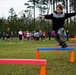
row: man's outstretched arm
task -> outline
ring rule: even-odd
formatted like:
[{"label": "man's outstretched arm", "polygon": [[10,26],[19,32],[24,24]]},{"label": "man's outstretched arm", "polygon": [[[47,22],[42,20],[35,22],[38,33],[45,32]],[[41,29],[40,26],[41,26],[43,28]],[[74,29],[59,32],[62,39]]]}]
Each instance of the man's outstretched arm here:
[{"label": "man's outstretched arm", "polygon": [[45,15],[40,18],[44,19],[52,19],[53,18],[53,14],[49,14],[51,15]]},{"label": "man's outstretched arm", "polygon": [[76,13],[65,13],[65,17],[66,19],[76,15]]}]

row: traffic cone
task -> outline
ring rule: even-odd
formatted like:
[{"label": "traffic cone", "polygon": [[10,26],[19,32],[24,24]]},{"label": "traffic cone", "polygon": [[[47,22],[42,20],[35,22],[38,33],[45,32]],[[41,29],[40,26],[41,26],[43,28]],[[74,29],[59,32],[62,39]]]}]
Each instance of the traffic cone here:
[{"label": "traffic cone", "polygon": [[76,35],[74,39],[76,42]]},{"label": "traffic cone", "polygon": [[36,55],[36,59],[40,59],[40,52],[41,51],[37,50]]},{"label": "traffic cone", "polygon": [[70,60],[70,62],[74,62],[75,61],[74,54],[74,50],[72,50]]},{"label": "traffic cone", "polygon": [[46,75],[46,66],[44,65],[41,66],[40,75]]},{"label": "traffic cone", "polygon": [[[56,50],[55,53],[58,54],[58,50]],[[58,46],[55,47],[58,48]]]}]

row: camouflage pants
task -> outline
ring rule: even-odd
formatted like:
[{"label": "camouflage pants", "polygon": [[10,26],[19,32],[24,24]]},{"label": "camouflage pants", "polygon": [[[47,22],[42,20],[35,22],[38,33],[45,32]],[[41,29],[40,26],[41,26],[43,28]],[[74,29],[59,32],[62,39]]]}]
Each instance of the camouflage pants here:
[{"label": "camouflage pants", "polygon": [[66,41],[66,38],[64,36],[64,28],[60,28],[57,32],[55,38],[56,40],[59,44],[60,45],[62,46]]}]

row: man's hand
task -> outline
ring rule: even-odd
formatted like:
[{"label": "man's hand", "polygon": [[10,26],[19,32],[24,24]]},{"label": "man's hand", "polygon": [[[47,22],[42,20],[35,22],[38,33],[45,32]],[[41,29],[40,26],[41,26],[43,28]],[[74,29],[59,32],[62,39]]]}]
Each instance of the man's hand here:
[{"label": "man's hand", "polygon": [[45,16],[41,16],[40,19],[45,19]]},{"label": "man's hand", "polygon": [[45,19],[45,16],[41,16],[42,19]]}]

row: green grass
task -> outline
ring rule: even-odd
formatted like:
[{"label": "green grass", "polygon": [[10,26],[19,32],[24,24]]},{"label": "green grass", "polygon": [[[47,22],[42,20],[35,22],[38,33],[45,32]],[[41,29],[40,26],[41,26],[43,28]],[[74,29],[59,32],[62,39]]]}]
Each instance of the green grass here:
[{"label": "green grass", "polygon": [[[36,55],[36,48],[41,47],[56,47],[54,46],[58,43],[54,40],[52,40],[48,41],[47,39],[44,41],[27,41],[25,40],[21,41],[17,40],[18,41],[14,40],[10,42],[8,42],[0,40],[0,58],[8,58],[23,59],[35,59]],[[57,55],[56,56],[55,51],[40,51],[41,59],[45,59],[47,60],[46,71],[46,75],[76,75],[76,62],[72,63],[69,62],[70,56],[71,51],[59,51],[59,54]],[[36,66],[30,65],[32,66],[26,65],[0,65],[0,75],[39,75],[40,71],[40,66]],[[70,41],[67,43],[76,43],[74,42],[70,42]],[[75,49],[76,51],[76,47],[74,47]],[[76,56],[76,52],[75,50],[75,54]],[[76,57],[75,55],[75,59],[76,61]]]}]

